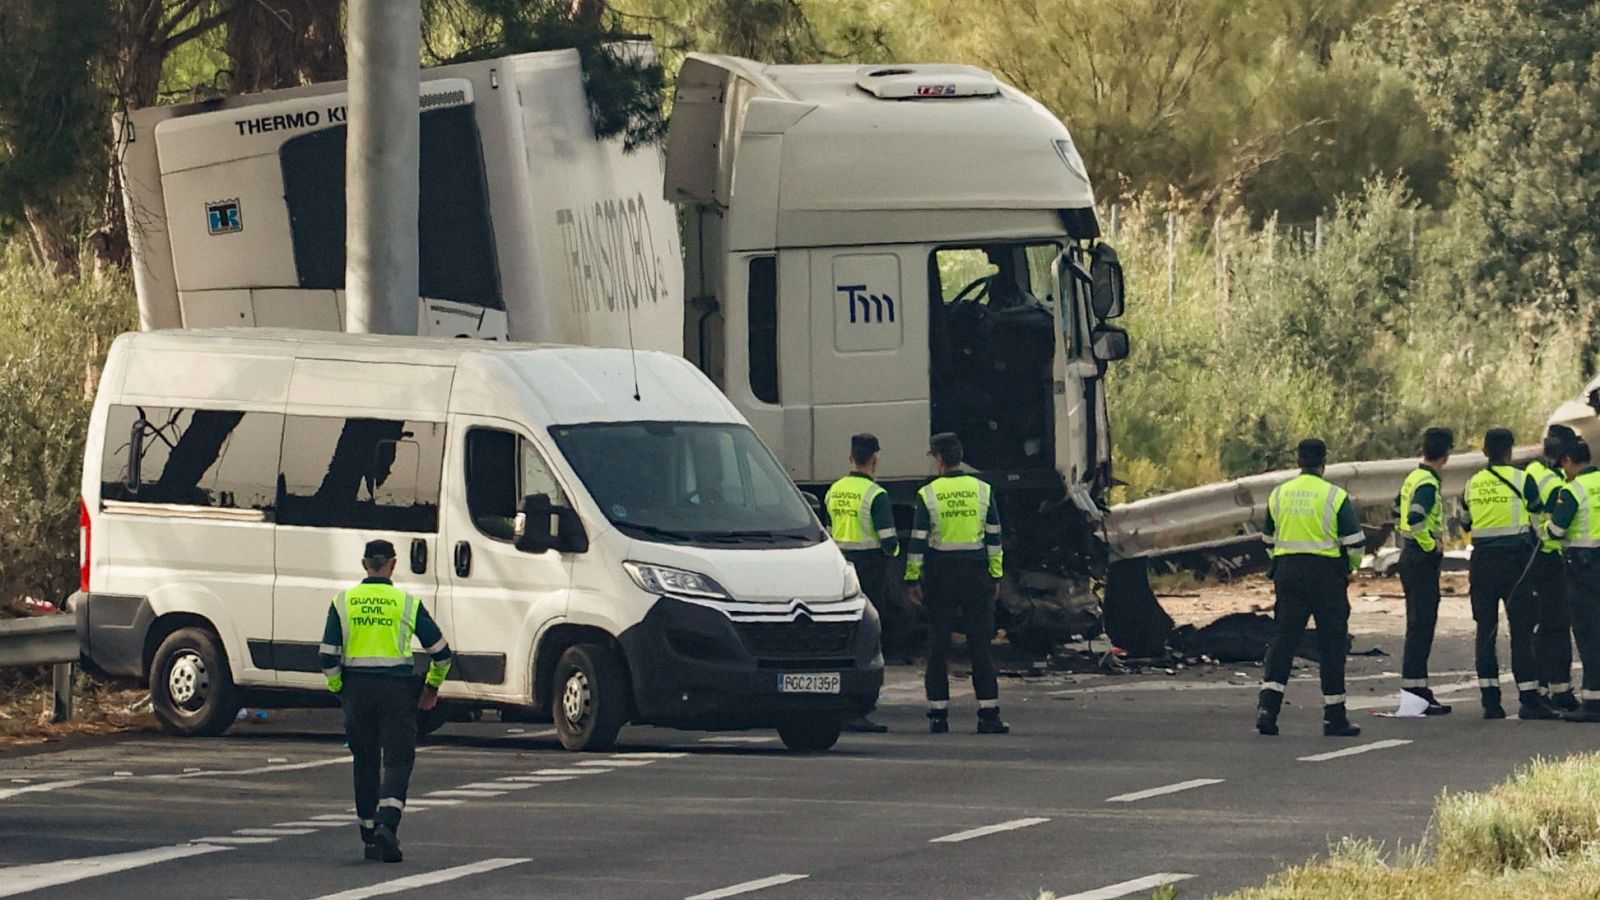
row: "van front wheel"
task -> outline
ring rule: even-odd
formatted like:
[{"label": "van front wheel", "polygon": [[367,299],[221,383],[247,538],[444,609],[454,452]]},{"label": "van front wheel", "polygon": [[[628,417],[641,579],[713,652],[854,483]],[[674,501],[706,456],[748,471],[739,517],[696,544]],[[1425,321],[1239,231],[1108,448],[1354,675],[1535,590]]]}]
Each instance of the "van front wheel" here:
[{"label": "van front wheel", "polygon": [[580,644],[565,649],[555,668],[553,707],[553,717],[559,738],[565,748],[571,751],[604,750],[613,746],[626,717],[627,685],[621,664],[612,650],[600,644]]},{"label": "van front wheel", "polygon": [[842,720],[837,714],[798,714],[786,718],[777,727],[778,733],[786,748],[796,752],[821,752],[831,749],[837,742],[842,731]]},{"label": "van front wheel", "polygon": [[167,637],[156,650],[150,670],[149,685],[153,711],[164,729],[170,733],[191,736],[216,736],[222,734],[233,722],[241,706],[235,691],[226,657],[215,634],[199,628],[183,628]]}]

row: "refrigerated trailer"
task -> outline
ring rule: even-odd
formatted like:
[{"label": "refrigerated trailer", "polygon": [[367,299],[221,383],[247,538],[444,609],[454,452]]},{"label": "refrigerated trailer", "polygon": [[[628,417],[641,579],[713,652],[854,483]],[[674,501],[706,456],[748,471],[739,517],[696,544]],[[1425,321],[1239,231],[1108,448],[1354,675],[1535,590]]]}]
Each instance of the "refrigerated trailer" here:
[{"label": "refrigerated trailer", "polygon": [[[971,465],[996,483],[1007,524],[1008,555],[1023,575],[1006,586],[1007,607],[1052,638],[1088,622],[1066,612],[1093,606],[1106,561],[1100,522],[1112,470],[1103,375],[1127,350],[1127,334],[1110,323],[1122,310],[1121,269],[1101,235],[1087,169],[1065,125],[1040,104],[981,69],[954,65],[768,65],[726,56],[691,55],[680,70],[666,145],[626,153],[621,140],[595,137],[576,51],[552,51],[425,70],[421,79],[420,334],[651,349],[684,354],[725,393],[802,487],[818,491],[846,469],[850,434],[874,431],[884,446],[879,472],[908,528],[913,493],[931,472],[925,454],[930,433],[959,433]],[[282,326],[336,330],[343,324],[345,84],[336,83],[134,111],[123,125],[125,179],[142,328]]]}]

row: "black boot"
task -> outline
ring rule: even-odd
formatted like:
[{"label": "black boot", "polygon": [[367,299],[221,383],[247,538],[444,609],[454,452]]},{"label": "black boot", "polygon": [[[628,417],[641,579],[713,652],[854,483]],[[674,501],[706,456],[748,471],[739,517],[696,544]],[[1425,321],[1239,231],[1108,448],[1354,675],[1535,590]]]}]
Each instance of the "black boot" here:
[{"label": "black boot", "polygon": [[1425,711],[1425,715],[1429,716],[1446,715],[1452,712],[1452,706],[1440,703],[1429,688],[1423,687],[1421,688],[1405,688],[1404,690],[1426,701],[1428,705]]},{"label": "black boot", "polygon": [[1506,719],[1506,713],[1501,702],[1501,692],[1499,687],[1486,687],[1480,689],[1483,709],[1483,718],[1487,720]]},{"label": "black boot", "polygon": [[377,861],[381,859],[381,851],[374,842],[375,829],[365,825],[360,825],[360,834],[364,847],[364,859],[371,861]]},{"label": "black boot", "polygon": [[1557,710],[1564,713],[1577,712],[1582,706],[1573,691],[1568,690],[1563,692],[1551,694],[1549,698],[1550,705]]},{"label": "black boot", "polygon": [[1560,714],[1548,704],[1547,700],[1535,690],[1524,690],[1519,692],[1519,707],[1518,718],[1524,720],[1553,720],[1561,718]]},{"label": "black boot", "polygon": [[1275,736],[1279,734],[1277,719],[1283,699],[1283,693],[1275,690],[1263,690],[1259,692],[1258,701],[1256,727],[1259,733],[1265,736]]},{"label": "black boot", "polygon": [[978,709],[977,734],[1007,734],[1010,730],[1009,725],[1001,720],[998,707],[988,707]]},{"label": "black boot", "polygon": [[1361,729],[1349,722],[1345,703],[1341,703],[1325,705],[1324,709],[1323,730],[1325,736],[1338,737],[1355,737],[1361,735]]},{"label": "black boot", "polygon": [[871,721],[865,714],[854,719],[846,721],[843,726],[845,731],[855,733],[885,733],[889,730],[888,726]]},{"label": "black boot", "polygon": [[[395,832],[388,824],[379,824],[374,831],[373,846],[377,849],[379,858],[385,863],[397,863],[403,861],[403,855]],[[368,859],[373,858],[369,854]]]},{"label": "black boot", "polygon": [[1580,704],[1579,709],[1564,716],[1565,720],[1571,722],[1600,722],[1600,701],[1590,700],[1583,700]]},{"label": "black boot", "polygon": [[929,728],[930,733],[937,734],[948,733],[949,729],[948,716],[948,709],[931,709],[927,712],[927,716],[930,721]]}]

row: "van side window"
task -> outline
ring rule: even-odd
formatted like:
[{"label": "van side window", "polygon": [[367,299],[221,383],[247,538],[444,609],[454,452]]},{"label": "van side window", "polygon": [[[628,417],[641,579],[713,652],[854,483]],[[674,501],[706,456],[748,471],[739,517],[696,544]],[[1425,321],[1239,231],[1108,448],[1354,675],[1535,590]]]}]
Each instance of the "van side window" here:
[{"label": "van side window", "polygon": [[276,506],[275,483],[284,417],[273,413],[119,405],[109,409],[101,468],[101,496],[103,501],[178,505],[237,510],[255,510],[270,515]]},{"label": "van side window", "polygon": [[750,259],[748,271],[748,334],[749,378],[751,388],[756,398],[766,403],[775,404],[779,403],[777,280],[775,257],[767,256]]},{"label": "van side window", "polygon": [[278,523],[285,525],[431,533],[438,531],[438,508],[446,429],[442,423],[365,418],[290,416],[285,423],[281,474],[279,478]]},{"label": "van side window", "polygon": [[515,538],[515,521],[525,496],[544,493],[557,505],[565,505],[563,492],[536,448],[524,438],[509,432],[486,428],[475,428],[468,432],[465,475],[468,512],[477,528],[487,536],[508,542]]}]

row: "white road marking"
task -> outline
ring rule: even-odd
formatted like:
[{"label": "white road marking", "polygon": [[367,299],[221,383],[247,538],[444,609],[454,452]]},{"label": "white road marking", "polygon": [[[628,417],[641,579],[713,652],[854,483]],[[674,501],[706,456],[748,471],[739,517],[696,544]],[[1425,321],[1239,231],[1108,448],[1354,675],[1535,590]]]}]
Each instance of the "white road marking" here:
[{"label": "white road marking", "polygon": [[593,768],[602,767],[638,767],[652,765],[656,760],[646,759],[627,759],[613,758],[604,760],[589,760],[576,763],[576,766]]},{"label": "white road marking", "polygon": [[576,776],[542,776],[535,775],[531,776],[508,776],[497,780],[503,782],[524,782],[537,784],[562,782],[576,780]]},{"label": "white road marking", "polygon": [[24,794],[46,792],[115,781],[150,780],[156,781],[214,777],[247,776],[309,769],[351,762],[350,755],[283,765],[273,765],[237,770],[207,770],[188,766],[181,774],[167,773],[138,776],[121,773],[110,776],[96,776],[32,784],[16,788],[0,789],[0,801]]},{"label": "white road marking", "polygon": [[1412,740],[1400,739],[1388,739],[1350,747],[1340,750],[1307,756],[1299,757],[1297,761],[1319,762],[1359,754],[1376,750],[1385,749],[1402,746],[1412,743]]},{"label": "white road marking", "polygon": [[1184,791],[1215,784],[1223,783],[1224,779],[1210,778],[1199,778],[1155,788],[1123,794],[1107,798],[1106,802],[1131,802]]},{"label": "white road marking", "polygon": [[1088,891],[1057,897],[1057,900],[1113,900],[1133,894],[1151,890],[1195,877],[1191,874],[1173,873],[1158,873],[1151,875],[1119,883]]},{"label": "white road marking", "polygon": [[313,816],[313,820],[326,821],[331,821],[341,823],[351,823],[357,821],[357,817],[352,813],[342,813],[340,814],[328,814]]},{"label": "white road marking", "polygon": [[407,803],[407,809],[413,811],[422,811],[426,808],[440,806],[452,806],[459,805],[464,801],[456,799],[446,799],[408,798]]},{"label": "white road marking", "polygon": [[[1136,692],[1188,691],[1239,690],[1256,690],[1260,688],[1260,680],[1252,680],[1247,683],[1158,680],[1142,679],[1111,684],[1050,691],[1050,696],[1081,695],[1107,693]],[[1347,677],[1346,682],[1363,682],[1399,678],[1399,673],[1387,671],[1380,673]]]},{"label": "white road marking", "polygon": [[762,737],[754,736],[712,736],[700,739],[700,743],[725,744],[758,744],[775,742],[778,738],[769,736]]},{"label": "white road marking", "polygon": [[275,843],[279,838],[273,837],[247,836],[212,836],[193,840],[193,844],[212,845],[250,845]]},{"label": "white road marking", "polygon": [[528,732],[522,729],[508,729],[506,733],[497,737],[502,740],[513,739],[544,738],[557,736],[559,733],[556,729],[552,728],[534,732]]},{"label": "white road marking", "polygon": [[245,828],[237,829],[232,833],[240,836],[263,837],[283,837],[310,834],[315,832],[315,828],[284,828],[274,827],[272,828]]},{"label": "white road marking", "polygon": [[609,770],[594,768],[547,768],[538,770],[531,774],[542,776],[581,776],[601,773]]},{"label": "white road marking", "polygon": [[0,897],[7,897],[90,878],[169,861],[222,851],[229,848],[218,846],[203,846],[191,844],[182,844],[95,857],[60,860],[43,863],[6,867],[0,870],[5,875],[0,881]]},{"label": "white road marking", "polygon": [[626,752],[613,754],[614,759],[641,759],[656,760],[677,759],[685,757],[689,754],[682,752]]},{"label": "white road marking", "polygon": [[428,793],[426,797],[488,798],[502,795],[506,792],[502,790],[476,790],[454,789],[452,790],[441,790]]},{"label": "white road marking", "polygon": [[765,878],[749,881],[723,888],[691,896],[686,900],[720,900],[724,898],[752,892],[805,879],[810,876],[795,874],[779,874]]},{"label": "white road marking", "polygon": [[993,834],[1020,829],[1048,822],[1049,818],[1029,817],[995,824],[934,838],[928,842],[933,843],[955,843]]},{"label": "white road marking", "polygon": [[341,821],[317,821],[308,820],[304,821],[294,821],[277,823],[271,827],[275,828],[319,828],[340,827],[348,823]]},{"label": "white road marking", "polygon": [[315,900],[360,900],[439,884],[528,862],[531,858],[493,858],[470,864],[408,876],[368,886],[321,896]]},{"label": "white road marking", "polygon": [[534,783],[503,783],[497,782],[480,782],[461,785],[459,789],[475,791],[492,791],[523,790],[538,786]]}]

